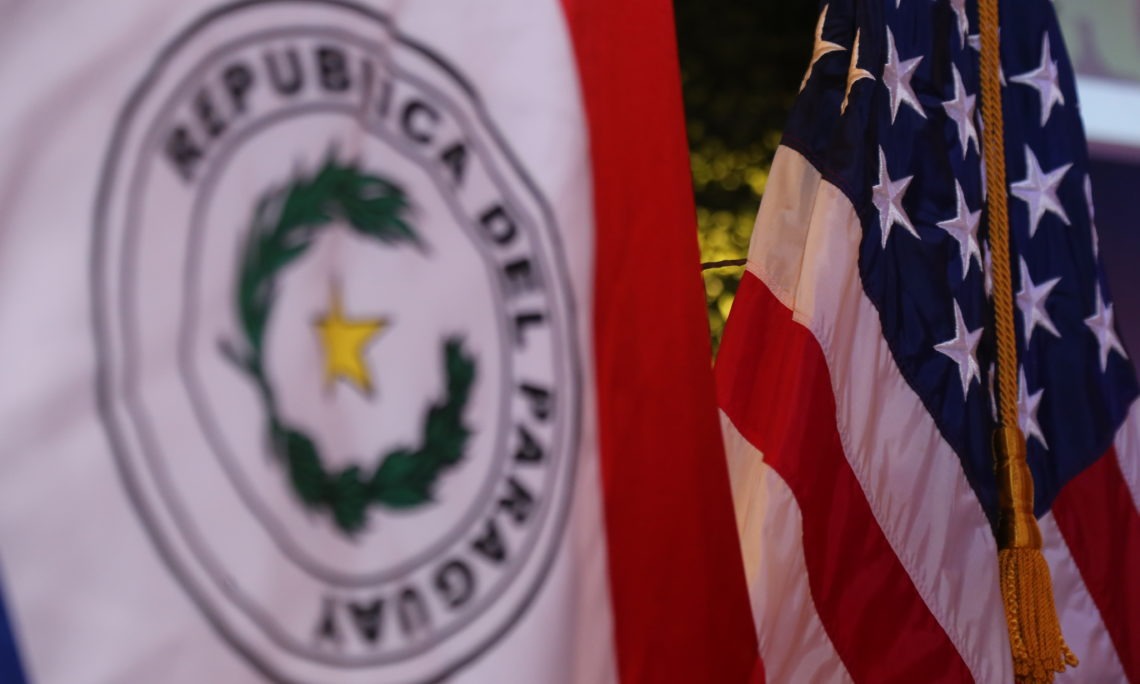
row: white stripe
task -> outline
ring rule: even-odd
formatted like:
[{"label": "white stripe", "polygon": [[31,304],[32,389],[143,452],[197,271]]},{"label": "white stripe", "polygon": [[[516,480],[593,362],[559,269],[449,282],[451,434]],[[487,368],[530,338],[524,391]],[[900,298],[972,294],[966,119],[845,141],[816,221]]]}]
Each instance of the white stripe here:
[{"label": "white stripe", "polygon": [[1133,504],[1140,511],[1140,400],[1136,400],[1131,406],[1125,421],[1116,436],[1115,445],[1118,462],[1124,479],[1131,496]]},{"label": "white stripe", "polygon": [[729,462],[736,512],[760,651],[768,681],[796,683],[843,683],[852,681],[823,626],[811,596],[803,545],[802,514],[793,493],[776,471],[763,462],[763,455],[742,436],[722,412],[721,421]]},{"label": "white stripe", "polygon": [[1038,520],[1044,543],[1043,551],[1051,571],[1057,610],[1065,640],[1080,660],[1079,668],[1069,677],[1084,682],[1125,682],[1127,678],[1098,609],[1092,599],[1052,514],[1050,513]]},{"label": "white stripe", "polygon": [[978,682],[1012,682],[1011,658],[998,584],[996,546],[987,520],[952,448],[947,444],[917,396],[903,378],[884,339],[876,309],[864,293],[857,266],[862,229],[852,205],[837,187],[819,179],[819,173],[796,151],[780,147],[758,217],[748,266],[793,312],[793,318],[812,331],[826,357],[837,405],[837,421],[844,451],[870,505],[875,518],[918,591]]}]

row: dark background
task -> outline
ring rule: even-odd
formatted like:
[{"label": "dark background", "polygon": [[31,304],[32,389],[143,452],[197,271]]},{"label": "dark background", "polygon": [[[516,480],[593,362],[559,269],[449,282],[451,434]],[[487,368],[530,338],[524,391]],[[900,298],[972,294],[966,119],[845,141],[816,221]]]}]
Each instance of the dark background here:
[{"label": "dark background", "polygon": [[[753,1],[719,0],[675,0],[675,8],[684,97],[699,228],[702,261],[745,258],[757,207],[766,183],[769,168],[811,52],[818,7],[816,0]],[[704,272],[710,326],[715,350],[743,269],[722,268]]]}]

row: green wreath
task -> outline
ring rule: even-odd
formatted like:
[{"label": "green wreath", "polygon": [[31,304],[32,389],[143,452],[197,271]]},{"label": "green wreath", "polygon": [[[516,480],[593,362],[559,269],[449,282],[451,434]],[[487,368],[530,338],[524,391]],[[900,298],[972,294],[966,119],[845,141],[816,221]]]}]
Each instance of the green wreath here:
[{"label": "green wreath", "polygon": [[221,342],[222,353],[254,381],[266,407],[269,447],[273,457],[285,467],[292,488],[307,508],[328,512],[339,529],[350,535],[364,528],[370,506],[377,504],[402,510],[432,501],[432,491],[440,474],[461,461],[471,431],[464,425],[463,415],[476,374],[476,363],[457,336],[446,339],[442,347],[447,397],[432,404],[425,417],[420,448],[398,448],[384,455],[370,474],[355,464],[339,470],[328,469],[316,444],[304,431],[286,422],[279,413],[274,390],[263,366],[263,340],[277,294],[277,279],[282,270],[308,251],[321,231],[338,218],[358,234],[391,246],[406,243],[423,247],[408,221],[409,203],[401,187],[330,159],[312,178],[299,178],[284,188],[268,192],[259,200],[239,259],[236,300],[243,345]]}]

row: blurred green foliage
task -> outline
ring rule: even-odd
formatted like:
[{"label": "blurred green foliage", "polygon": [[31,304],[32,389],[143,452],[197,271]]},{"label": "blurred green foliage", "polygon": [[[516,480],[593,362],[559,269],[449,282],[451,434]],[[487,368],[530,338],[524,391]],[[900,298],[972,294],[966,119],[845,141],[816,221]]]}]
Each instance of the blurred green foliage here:
[{"label": "blurred green foliage", "polygon": [[[745,258],[758,203],[766,185],[768,171],[810,54],[818,4],[807,0],[789,0],[784,2],[709,0],[674,0],[702,262]],[[715,352],[743,270],[739,266],[709,270],[704,273],[710,327]]]}]

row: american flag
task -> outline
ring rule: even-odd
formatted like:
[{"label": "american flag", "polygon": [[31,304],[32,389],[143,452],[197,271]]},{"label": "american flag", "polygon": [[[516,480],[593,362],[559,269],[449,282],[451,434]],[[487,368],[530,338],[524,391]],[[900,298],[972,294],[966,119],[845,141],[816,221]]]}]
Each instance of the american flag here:
[{"label": "american flag", "polygon": [[[974,0],[830,0],[821,6],[811,60],[768,181],[744,274],[717,363],[719,397],[756,626],[770,682],[1013,682],[1008,636],[997,578],[996,489],[990,441],[995,424],[993,303],[984,195],[977,6]],[[1073,78],[1050,0],[1009,0],[1001,3],[1001,66],[1019,370],[1019,424],[1027,439],[1039,520],[1065,638],[1083,663],[1060,681],[1101,682],[1140,681],[1140,411],[1134,369],[1114,326],[1114,311],[1098,255],[1086,149]]]}]

